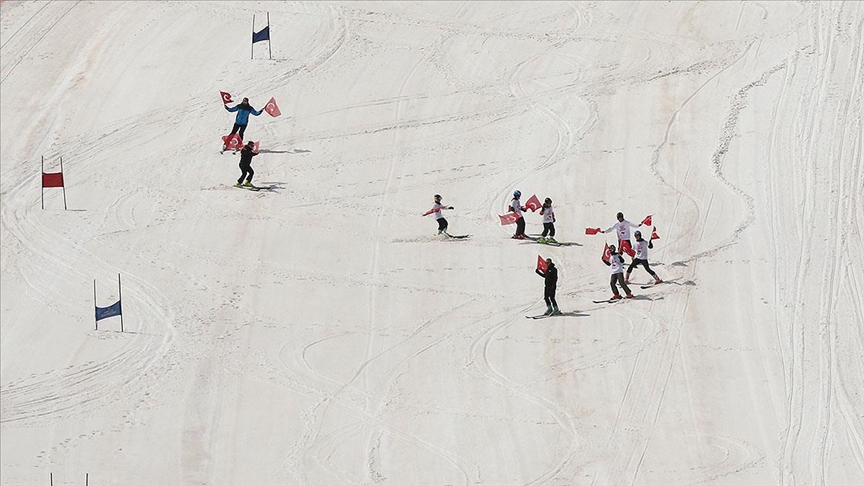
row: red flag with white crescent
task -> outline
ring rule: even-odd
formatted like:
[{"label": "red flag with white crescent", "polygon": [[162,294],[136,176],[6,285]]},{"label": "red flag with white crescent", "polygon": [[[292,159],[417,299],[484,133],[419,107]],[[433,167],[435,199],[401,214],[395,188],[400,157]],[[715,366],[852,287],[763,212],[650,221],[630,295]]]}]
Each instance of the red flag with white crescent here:
[{"label": "red flag with white crescent", "polygon": [[525,203],[525,208],[529,209],[533,212],[537,212],[535,211],[543,206],[539,200],[536,195],[532,195]]},{"label": "red flag with white crescent", "polygon": [[499,215],[500,220],[502,225],[506,225],[513,224],[519,219],[519,215],[516,213],[508,213],[504,215]]},{"label": "red flag with white crescent", "polygon": [[543,256],[538,255],[537,265],[535,271],[538,275],[543,276],[545,276],[546,271],[548,267],[548,265],[545,260],[541,257]]},{"label": "red flag with white crescent", "polygon": [[259,150],[259,141],[255,141],[254,143],[253,141],[253,146],[252,153],[257,154],[258,154]]},{"label": "red flag with white crescent", "polygon": [[610,251],[608,243],[606,243],[603,251],[602,260],[606,262],[609,262],[611,258],[611,251]]},{"label": "red flag with white crescent", "polygon": [[277,117],[281,115],[281,112],[278,107],[274,98],[271,98],[267,103],[264,108],[265,111],[273,117]]},{"label": "red flag with white crescent", "polygon": [[586,228],[585,230],[585,234],[588,235],[594,235],[600,232],[601,230],[601,228]]},{"label": "red flag with white crescent", "polygon": [[222,139],[226,149],[238,149],[242,148],[242,141],[236,133],[235,134],[223,136]]},{"label": "red flag with white crescent", "polygon": [[226,92],[220,91],[221,99],[222,97],[223,104],[232,103],[233,101],[230,94]]}]

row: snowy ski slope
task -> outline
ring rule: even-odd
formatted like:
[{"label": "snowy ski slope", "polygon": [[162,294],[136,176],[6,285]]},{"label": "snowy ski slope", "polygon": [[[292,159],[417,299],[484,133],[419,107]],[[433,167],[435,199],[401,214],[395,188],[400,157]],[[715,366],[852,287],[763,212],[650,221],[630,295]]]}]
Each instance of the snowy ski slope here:
[{"label": "snowy ski slope", "polygon": [[[864,4],[856,2],[46,2],[5,0],[0,9],[0,484],[9,485],[82,484],[87,473],[91,485],[433,485],[864,484],[864,162]],[[611,295],[600,251],[613,235],[586,236],[585,227],[609,227],[620,210],[634,223],[652,213],[660,238],[650,256],[665,285],[640,290],[650,279],[640,268],[633,275],[637,299],[612,305],[591,303]],[[218,151],[235,118],[220,106],[220,89],[259,108],[275,96],[283,115],[252,117],[245,138],[261,142],[254,182],[273,190],[254,192],[230,187],[239,175],[238,156]],[[498,223],[514,190],[555,201],[559,248],[509,239],[514,227]],[[557,262],[561,318],[524,319],[543,312],[543,282],[533,272],[538,253]],[[100,307],[118,300],[117,275],[122,274],[123,334],[117,317],[93,323],[93,279],[97,279]],[[435,193],[443,195],[452,234],[472,234],[465,240],[439,239],[428,211]],[[51,172],[63,165],[68,211],[60,189],[45,189],[45,211],[40,208],[40,157]],[[259,42],[250,60],[250,29],[270,13],[273,59]],[[542,230],[540,215],[527,213],[528,234]]]}]

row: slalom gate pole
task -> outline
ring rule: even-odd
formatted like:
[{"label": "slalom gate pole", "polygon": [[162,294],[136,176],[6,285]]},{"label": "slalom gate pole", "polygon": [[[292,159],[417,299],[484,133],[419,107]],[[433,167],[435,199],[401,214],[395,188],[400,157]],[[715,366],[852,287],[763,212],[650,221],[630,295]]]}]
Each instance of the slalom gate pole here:
[{"label": "slalom gate pole", "polygon": [[63,183],[62,188],[63,192],[64,204],[64,210],[67,210],[66,194],[65,189],[65,179],[64,175],[63,170],[62,160],[62,156],[60,156],[60,167],[61,177],[64,177],[63,179]]},{"label": "slalom gate pole", "polygon": [[49,473],[49,478],[50,486],[53,486],[53,472]]},{"label": "slalom gate pole", "polygon": [[41,158],[40,184],[41,190],[41,209],[44,210],[44,179],[44,165],[44,154]]},{"label": "slalom gate pole", "polygon": [[270,29],[269,14],[269,10],[267,13],[267,26],[269,35],[268,38],[268,55],[270,60],[272,60],[272,32]]},{"label": "slalom gate pole", "polygon": [[96,331],[98,331],[98,319],[95,312],[96,306],[97,308],[96,301],[96,279],[94,279],[93,293],[94,297],[94,316]]},{"label": "slalom gate pole", "polygon": [[253,14],[252,31],[252,40],[250,52],[250,59],[254,59],[254,32],[255,18],[255,14]]},{"label": "slalom gate pole", "polygon": [[85,473],[85,486],[89,486],[89,473]]},{"label": "slalom gate pole", "polygon": [[125,332],[124,329],[123,315],[122,308],[122,288],[120,280],[120,275],[118,272],[118,302],[120,302],[120,306],[121,312],[120,311],[121,325],[121,332]]}]

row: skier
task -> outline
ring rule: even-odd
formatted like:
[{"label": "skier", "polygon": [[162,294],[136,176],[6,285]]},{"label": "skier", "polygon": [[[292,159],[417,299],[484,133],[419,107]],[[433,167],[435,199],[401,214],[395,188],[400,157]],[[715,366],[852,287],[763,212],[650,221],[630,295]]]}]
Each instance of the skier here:
[{"label": "skier", "polygon": [[[618,238],[618,246],[621,252],[625,252],[632,257],[636,254],[632,248],[630,229],[635,226],[630,222],[624,219],[624,216],[622,212],[618,212],[616,216],[617,222],[605,230],[601,230],[601,234],[614,230],[616,231]],[[642,226],[641,222],[639,225],[635,225],[637,228]]]},{"label": "skier", "polygon": [[[538,241],[540,243],[558,243],[554,238],[555,234],[555,229],[554,225],[555,221],[554,211],[552,207],[552,200],[546,197],[539,213],[543,216],[543,223],[544,229],[542,234]],[[547,233],[550,236],[547,238]]]},{"label": "skier", "polygon": [[[252,158],[259,154],[253,152],[254,144],[251,140],[241,150],[239,167],[242,172],[240,177],[235,185],[237,187],[245,186],[246,187],[254,187],[251,182],[254,172],[251,166]],[[243,182],[244,178],[246,179],[245,183]]]},{"label": "skier", "polygon": [[[243,98],[241,103],[230,108],[224,105],[225,109],[229,112],[237,112],[234,125],[230,134],[229,137],[237,133],[241,141],[242,142],[250,113],[255,116],[259,116],[263,110],[255,110],[249,103],[248,98]],[[226,148],[223,144],[223,153]]]},{"label": "skier", "polygon": [[654,283],[658,284],[663,282],[650,267],[648,261],[648,249],[653,248],[653,243],[649,241],[645,241],[642,237],[641,232],[637,230],[634,233],[636,240],[635,248],[636,256],[626,271],[625,282],[629,283],[630,275],[632,271],[636,266],[641,264],[649,274],[655,279]]},{"label": "skier", "polygon": [[546,261],[547,267],[545,271],[542,275],[544,278],[544,300],[547,306],[547,310],[543,315],[557,315],[561,314],[555,299],[555,295],[557,284],[557,270],[551,258],[547,258]]},{"label": "skier", "polygon": [[437,235],[445,234],[448,227],[448,223],[441,212],[444,210],[453,210],[453,206],[445,206],[441,204],[442,197],[438,194],[435,194],[433,207],[421,216],[425,216],[434,213],[436,221],[438,222],[438,231]]},{"label": "skier", "polygon": [[512,237],[514,239],[526,239],[525,230],[525,221],[523,216],[523,212],[526,208],[522,206],[519,200],[521,196],[521,191],[517,190],[513,194],[513,198],[510,204],[509,210],[519,216],[516,222],[517,227],[516,232]]},{"label": "skier", "polygon": [[624,279],[623,270],[624,259],[614,245],[609,245],[610,255],[610,261],[602,260],[607,266],[610,266],[611,274],[610,285],[613,292],[613,295],[610,300],[618,300],[622,298],[619,292],[616,284],[620,284],[626,294],[626,298],[634,298]]}]

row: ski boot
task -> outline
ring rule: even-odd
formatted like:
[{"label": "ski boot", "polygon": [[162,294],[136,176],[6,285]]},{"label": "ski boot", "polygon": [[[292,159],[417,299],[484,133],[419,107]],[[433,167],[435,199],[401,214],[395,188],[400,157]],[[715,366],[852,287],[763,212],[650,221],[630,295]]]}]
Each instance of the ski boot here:
[{"label": "ski boot", "polygon": [[547,243],[548,240],[544,237],[541,237],[537,239],[537,242],[542,244]]},{"label": "ski boot", "polygon": [[549,237],[545,239],[546,244],[547,243],[551,243],[555,244],[559,243],[553,238],[555,237]]},{"label": "ski boot", "polygon": [[618,300],[622,299],[621,295],[617,294],[615,294],[608,300]]},{"label": "ski boot", "polygon": [[632,293],[628,293],[625,298],[627,299],[631,299],[635,297],[633,295]]},{"label": "ski boot", "polygon": [[558,307],[553,307],[553,309],[551,315],[561,315],[561,312]]},{"label": "ski boot", "polygon": [[625,276],[625,283],[630,283],[630,273],[626,273]]},{"label": "ski boot", "polygon": [[663,282],[659,277],[655,277],[654,285],[659,284]]},{"label": "ski boot", "polygon": [[552,315],[554,311],[552,306],[547,306],[547,310],[546,311],[543,315],[549,316],[547,315]]},{"label": "ski boot", "polygon": [[251,181],[246,180],[243,184],[243,186],[248,187],[254,187]]}]

